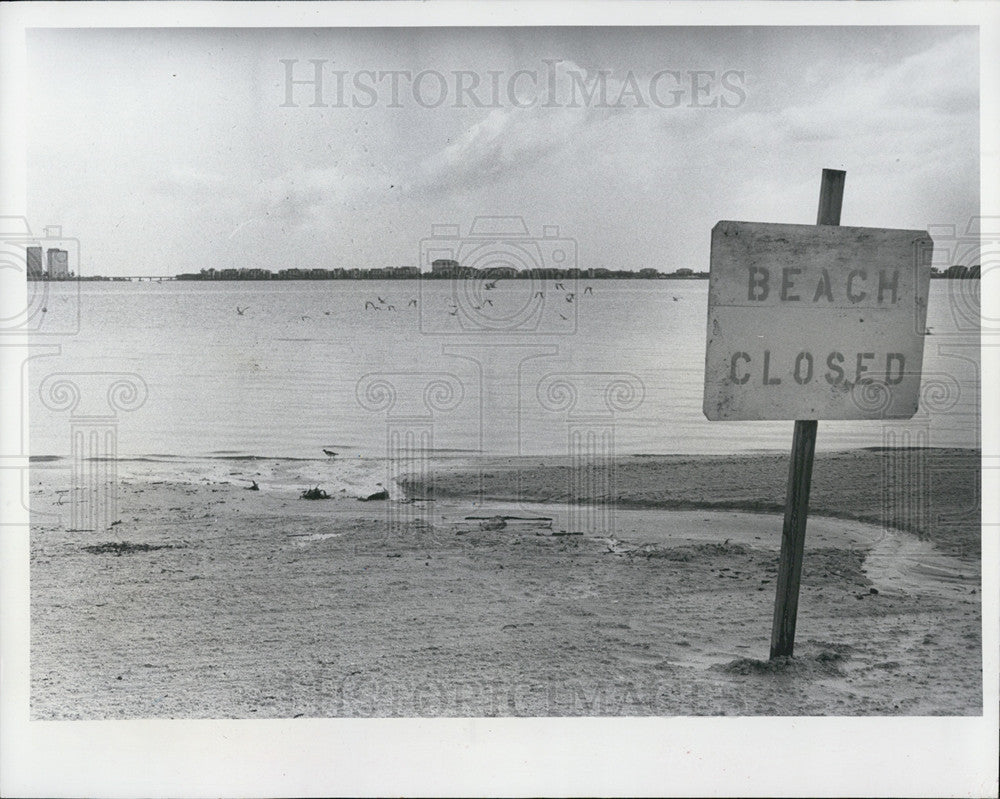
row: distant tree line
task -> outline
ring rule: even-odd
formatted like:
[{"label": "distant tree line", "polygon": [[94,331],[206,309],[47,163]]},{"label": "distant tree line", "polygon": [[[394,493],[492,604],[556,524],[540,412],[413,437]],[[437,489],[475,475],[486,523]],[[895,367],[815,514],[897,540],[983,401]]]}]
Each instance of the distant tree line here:
[{"label": "distant tree line", "polygon": [[951,266],[944,270],[932,269],[932,278],[963,279],[980,279],[980,265],[977,264],[972,266],[956,265]]},{"label": "distant tree line", "polygon": [[203,269],[197,273],[183,273],[176,276],[176,280],[342,280],[433,279],[552,279],[556,280],[575,279],[707,279],[709,274],[682,268],[670,273],[664,273],[650,268],[634,271],[599,268],[591,269],[570,269],[538,268],[519,270],[507,267],[484,269],[456,265],[448,267],[436,267],[432,272],[421,272],[418,267],[406,267],[335,269],[316,268],[308,269],[290,268],[275,272],[259,268]]}]

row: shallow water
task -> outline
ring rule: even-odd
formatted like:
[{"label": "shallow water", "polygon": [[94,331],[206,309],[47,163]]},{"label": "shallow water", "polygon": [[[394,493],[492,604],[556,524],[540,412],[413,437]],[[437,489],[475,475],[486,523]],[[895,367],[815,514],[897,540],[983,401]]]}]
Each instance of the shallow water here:
[{"label": "shallow water", "polygon": [[[31,454],[70,457],[73,431],[111,430],[111,438],[87,452],[121,457],[231,459],[249,455],[325,460],[324,447],[344,459],[391,456],[402,449],[421,448],[439,454],[567,454],[582,445],[588,454],[671,453],[725,453],[789,448],[791,422],[718,423],[705,420],[701,408],[708,281],[601,281],[568,283],[563,291],[531,281],[501,281],[488,292],[480,282],[454,285],[449,281],[176,282],[47,284],[44,316],[35,342],[51,346],[29,362]],[[909,422],[821,422],[817,447],[829,450],[881,445],[978,446],[978,333],[969,320],[979,313],[975,281],[933,281],[931,288],[921,411]],[[545,302],[536,318],[525,317],[535,291],[545,290]],[[76,406],[58,391],[68,383],[79,393]]]}]

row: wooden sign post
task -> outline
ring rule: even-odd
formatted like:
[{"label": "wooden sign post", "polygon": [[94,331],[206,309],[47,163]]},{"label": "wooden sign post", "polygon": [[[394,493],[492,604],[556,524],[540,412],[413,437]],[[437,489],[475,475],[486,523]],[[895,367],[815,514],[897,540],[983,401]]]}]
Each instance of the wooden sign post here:
[{"label": "wooden sign post", "polygon": [[918,406],[932,250],[931,240],[925,231],[843,227],[839,226],[845,179],[844,171],[823,169],[816,226],[721,221],[713,228],[706,353],[704,412],[710,421],[795,419],[770,650],[770,657],[792,656],[814,452],[819,419],[904,419],[912,417]]},{"label": "wooden sign post", "polygon": [[[818,422],[813,420],[795,420],[786,494],[786,500],[770,648],[770,659],[793,654],[798,601],[810,489]],[[823,169],[816,225],[839,225],[846,177],[846,171]]]}]

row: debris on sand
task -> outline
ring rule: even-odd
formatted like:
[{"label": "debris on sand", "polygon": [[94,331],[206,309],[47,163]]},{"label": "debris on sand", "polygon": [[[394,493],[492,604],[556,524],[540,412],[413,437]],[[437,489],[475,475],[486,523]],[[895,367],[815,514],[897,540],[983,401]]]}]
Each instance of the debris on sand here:
[{"label": "debris on sand", "polygon": [[317,486],[313,488],[303,491],[300,495],[300,499],[314,500],[329,499],[331,496]]},{"label": "debris on sand", "polygon": [[507,525],[507,523],[503,516],[500,515],[484,519],[479,522],[479,528],[482,530],[497,530],[504,529]]},{"label": "debris on sand", "polygon": [[126,541],[120,542],[111,542],[95,545],[88,545],[81,548],[92,554],[113,554],[118,557],[124,554],[132,554],[138,552],[145,552],[164,549],[168,549],[181,548],[177,545],[165,544],[158,545],[138,543],[133,543]]},{"label": "debris on sand", "polygon": [[370,501],[389,500],[389,494],[388,490],[383,489],[368,496],[359,498],[359,501]]},{"label": "debris on sand", "polygon": [[256,491],[260,491],[258,483],[254,480],[251,480],[252,485],[245,488],[245,490]]}]

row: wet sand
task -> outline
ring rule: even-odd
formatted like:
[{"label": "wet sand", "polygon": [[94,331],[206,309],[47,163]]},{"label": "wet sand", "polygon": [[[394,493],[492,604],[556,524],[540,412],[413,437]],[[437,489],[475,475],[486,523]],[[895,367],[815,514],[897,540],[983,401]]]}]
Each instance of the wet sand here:
[{"label": "wet sand", "polygon": [[[301,500],[292,476],[245,491],[254,469],[198,481],[121,479],[117,524],[107,531],[73,532],[51,474],[31,477],[32,718],[272,718],[366,716],[979,715],[982,707],[979,526],[963,519],[979,469],[978,452],[949,450],[920,453],[931,477],[926,507],[883,510],[880,487],[894,478],[885,453],[866,451],[817,456],[794,659],[767,663],[781,517],[767,511],[783,500],[785,463],[779,455],[720,458],[631,457],[617,461],[613,529],[574,529],[602,499],[578,495],[581,505],[567,506],[569,464],[555,459],[500,459],[436,463],[433,480],[403,482],[412,501],[362,502],[345,494],[318,501]],[[871,524],[890,511],[892,525]]]}]

